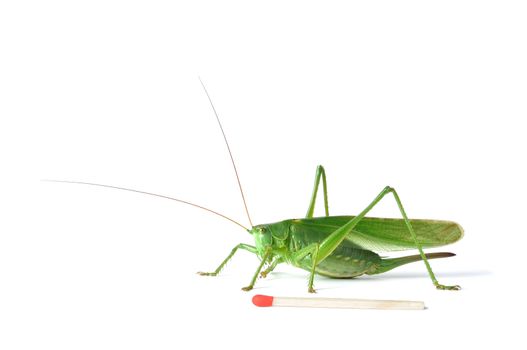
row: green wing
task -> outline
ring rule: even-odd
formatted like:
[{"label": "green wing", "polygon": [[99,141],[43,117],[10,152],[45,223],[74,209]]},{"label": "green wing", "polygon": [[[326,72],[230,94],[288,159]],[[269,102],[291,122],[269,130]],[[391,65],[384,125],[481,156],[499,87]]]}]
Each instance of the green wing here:
[{"label": "green wing", "polygon": [[[365,217],[361,220],[350,234],[346,237],[346,245],[377,252],[384,252],[415,249],[415,244],[407,228],[403,219]],[[416,219],[410,219],[411,224],[422,247],[427,248],[442,246],[455,242],[462,238],[463,234],[463,228],[455,222],[447,221]],[[291,228],[296,231],[301,231],[306,234],[321,238],[328,235],[352,219],[354,216],[332,216],[328,217],[323,217],[291,220]]]}]

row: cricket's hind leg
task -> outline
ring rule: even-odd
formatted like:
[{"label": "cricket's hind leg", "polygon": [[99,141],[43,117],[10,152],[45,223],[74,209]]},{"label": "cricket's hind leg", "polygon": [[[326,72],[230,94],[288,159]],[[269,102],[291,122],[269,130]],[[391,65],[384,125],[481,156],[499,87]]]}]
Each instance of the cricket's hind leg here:
[{"label": "cricket's hind leg", "polygon": [[359,221],[363,219],[369,211],[384,198],[387,194],[392,193],[395,199],[406,226],[425,265],[429,275],[433,283],[437,289],[448,290],[457,290],[461,289],[458,285],[448,286],[440,284],[436,278],[424,253],[421,245],[417,239],[416,235],[408,218],[397,193],[392,187],[386,186],[381,192],[361,213],[339,228],[330,234],[325,240],[320,243],[317,259],[315,263],[317,265],[329,256],[352,231]]},{"label": "cricket's hind leg", "polygon": [[426,255],[423,251],[422,247],[418,240],[406,213],[404,209],[400,199],[395,189],[387,186],[383,192],[386,191],[385,195],[386,193],[392,193],[397,204],[400,212],[404,220],[410,234],[414,242],[425,265],[429,275],[433,283],[437,289],[444,290],[459,290],[462,288],[458,285],[454,285],[450,286],[444,285],[439,283],[433,272],[429,263]]}]

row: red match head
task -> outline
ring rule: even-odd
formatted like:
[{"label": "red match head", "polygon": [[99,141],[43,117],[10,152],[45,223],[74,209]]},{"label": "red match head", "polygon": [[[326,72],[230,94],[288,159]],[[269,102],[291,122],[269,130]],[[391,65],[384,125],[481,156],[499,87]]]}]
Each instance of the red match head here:
[{"label": "red match head", "polygon": [[272,296],[260,295],[254,295],[252,299],[253,304],[259,307],[267,307],[272,306],[273,302],[273,298]]}]

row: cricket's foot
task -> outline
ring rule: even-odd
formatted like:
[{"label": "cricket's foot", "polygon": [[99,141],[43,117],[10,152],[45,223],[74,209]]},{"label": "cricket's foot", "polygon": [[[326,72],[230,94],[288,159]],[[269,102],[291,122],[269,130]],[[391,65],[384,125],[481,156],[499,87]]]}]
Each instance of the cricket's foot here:
[{"label": "cricket's foot", "polygon": [[253,289],[253,286],[248,286],[241,288],[243,291],[249,291]]},{"label": "cricket's foot", "polygon": [[215,272],[198,272],[196,273],[202,276],[217,276],[217,273]]},{"label": "cricket's foot", "polygon": [[438,284],[436,284],[436,288],[439,290],[461,290],[461,287],[458,285],[449,286]]},{"label": "cricket's foot", "polygon": [[268,271],[264,271],[260,273],[260,278],[266,278],[269,272]]},{"label": "cricket's foot", "polygon": [[316,290],[311,286],[309,287],[308,288],[308,292],[311,293],[316,293]]}]

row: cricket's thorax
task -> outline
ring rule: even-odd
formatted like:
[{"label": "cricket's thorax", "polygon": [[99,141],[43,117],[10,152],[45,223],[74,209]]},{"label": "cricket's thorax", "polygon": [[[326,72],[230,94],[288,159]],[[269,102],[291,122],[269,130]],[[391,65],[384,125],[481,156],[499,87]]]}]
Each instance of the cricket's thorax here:
[{"label": "cricket's thorax", "polygon": [[254,238],[258,254],[261,258],[265,253],[266,249],[272,248],[274,254],[284,250],[288,246],[289,234],[289,225],[287,221],[277,223],[260,225],[254,226],[250,231]]}]

